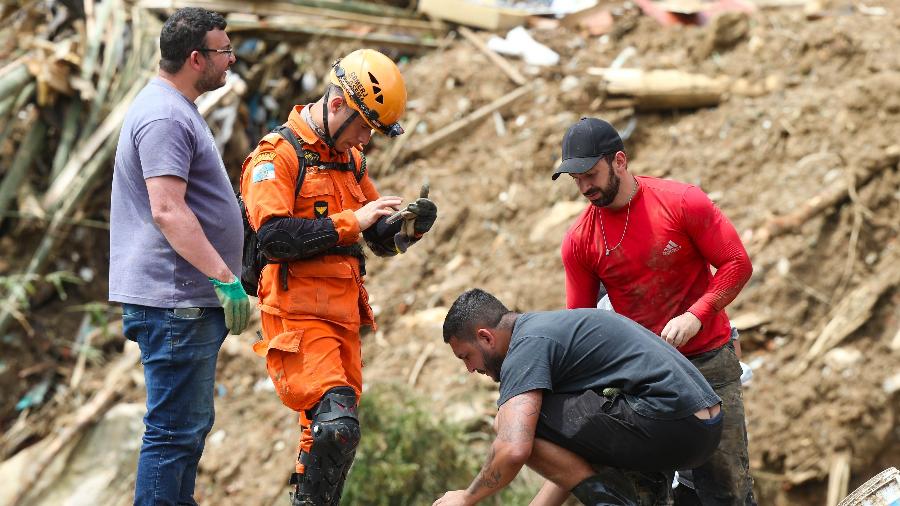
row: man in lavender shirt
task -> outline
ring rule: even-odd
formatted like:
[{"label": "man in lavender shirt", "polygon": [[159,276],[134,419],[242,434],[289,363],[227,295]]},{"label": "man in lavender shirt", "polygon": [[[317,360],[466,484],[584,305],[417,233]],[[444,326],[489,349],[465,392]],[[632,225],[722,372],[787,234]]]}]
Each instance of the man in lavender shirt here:
[{"label": "man in lavender shirt", "polygon": [[147,413],[136,478],[134,505],[196,505],[193,494],[199,460],[214,419],[213,395],[217,354],[228,331],[238,335],[246,327],[250,312],[250,302],[234,272],[240,272],[243,236],[241,215],[226,171],[208,126],[193,102],[203,93],[224,86],[227,70],[235,61],[223,16],[198,8],[181,8],[164,23],[160,38],[161,59],[159,73],[138,95],[127,113],[118,141],[112,187],[110,250],[109,301],[122,303],[124,336],[139,343],[147,390]]}]

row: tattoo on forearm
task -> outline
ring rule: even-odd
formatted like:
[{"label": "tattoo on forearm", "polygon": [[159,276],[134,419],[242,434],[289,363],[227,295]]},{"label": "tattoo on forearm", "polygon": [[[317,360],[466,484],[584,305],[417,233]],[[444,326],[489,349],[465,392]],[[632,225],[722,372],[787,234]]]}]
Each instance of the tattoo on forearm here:
[{"label": "tattoo on forearm", "polygon": [[469,488],[469,492],[473,494],[480,488],[487,488],[492,489],[497,488],[502,477],[500,470],[492,468],[495,455],[495,450],[491,447],[486,461],[482,469],[479,473],[476,479]]},{"label": "tattoo on forearm", "polygon": [[534,438],[534,428],[537,424],[531,420],[539,415],[540,409],[539,404],[536,400],[529,397],[517,397],[510,400],[511,405],[498,416],[502,416],[499,426],[498,439],[507,442],[514,442],[529,441]]},{"label": "tattoo on forearm", "polygon": [[[541,392],[528,392],[511,399],[502,406],[498,414],[497,423],[498,436],[495,445],[499,442],[501,448],[512,447],[518,449],[531,448],[540,411],[541,399]],[[485,463],[478,475],[468,489],[469,493],[475,495],[483,488],[497,490],[517,473],[520,466],[511,466],[510,462],[503,459],[499,462],[495,462],[497,449],[493,444],[490,449]],[[504,477],[505,470],[513,474]]]}]

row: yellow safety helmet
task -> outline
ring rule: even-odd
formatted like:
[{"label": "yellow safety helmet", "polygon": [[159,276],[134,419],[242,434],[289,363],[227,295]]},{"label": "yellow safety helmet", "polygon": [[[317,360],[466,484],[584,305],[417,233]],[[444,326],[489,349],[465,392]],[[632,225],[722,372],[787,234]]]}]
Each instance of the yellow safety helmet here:
[{"label": "yellow safety helmet", "polygon": [[365,122],[374,129],[390,137],[396,137],[404,132],[398,121],[405,111],[407,94],[404,80],[397,65],[387,56],[373,49],[361,49],[352,52],[333,64],[329,80],[343,90],[345,100],[349,106],[363,117]]}]

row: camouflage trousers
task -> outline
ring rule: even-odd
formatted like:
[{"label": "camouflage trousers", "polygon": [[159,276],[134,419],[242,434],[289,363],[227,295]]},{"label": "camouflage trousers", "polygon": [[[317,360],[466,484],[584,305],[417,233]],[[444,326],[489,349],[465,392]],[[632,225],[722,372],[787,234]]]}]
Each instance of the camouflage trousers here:
[{"label": "camouflage trousers", "polygon": [[740,379],[741,369],[732,341],[720,348],[688,358],[703,375],[723,402],[724,424],[720,443],[714,454],[704,465],[692,470],[694,489],[681,485],[675,490],[675,506],[701,505],[706,506],[756,506],[752,488],[752,478],[749,470],[748,443]]}]

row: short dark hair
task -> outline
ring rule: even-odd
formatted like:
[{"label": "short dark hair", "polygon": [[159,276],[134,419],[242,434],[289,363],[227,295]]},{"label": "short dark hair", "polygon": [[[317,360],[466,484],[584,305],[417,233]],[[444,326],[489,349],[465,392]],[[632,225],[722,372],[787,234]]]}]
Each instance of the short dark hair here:
[{"label": "short dark hair", "polygon": [[326,87],[325,93],[323,93],[323,99],[325,94],[328,94],[330,99],[336,96],[341,96],[339,97],[344,98],[343,90],[340,86],[329,81]]},{"label": "short dark hair", "polygon": [[[322,97],[324,99],[327,94],[329,103],[334,97],[341,97],[344,101],[341,108],[349,107],[348,100],[343,90],[340,86],[329,81],[326,87],[325,92]],[[325,104],[326,109],[329,104]]]},{"label": "short dark hair", "polygon": [[207,32],[217,29],[224,30],[227,24],[223,16],[217,13],[202,8],[188,7],[178,10],[167,19],[162,29],[160,37],[160,49],[161,53],[160,68],[164,71],[171,74],[176,73],[181,70],[185,61],[192,51],[203,48]]},{"label": "short dark hair", "polygon": [[475,288],[465,292],[458,297],[451,307],[443,323],[443,335],[445,344],[449,342],[452,337],[465,341],[472,341],[475,337],[476,328],[496,328],[504,315],[511,313],[496,297],[481,289]]}]

